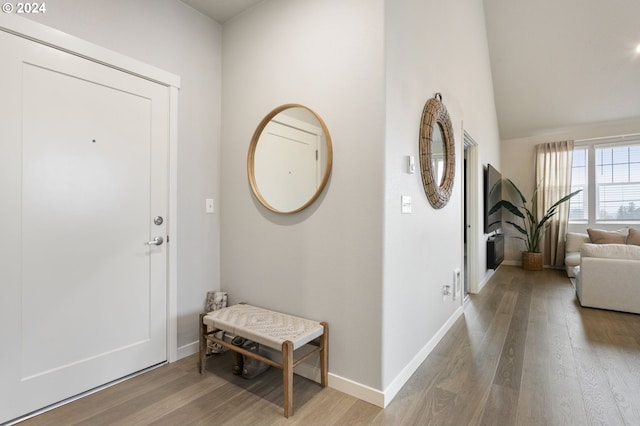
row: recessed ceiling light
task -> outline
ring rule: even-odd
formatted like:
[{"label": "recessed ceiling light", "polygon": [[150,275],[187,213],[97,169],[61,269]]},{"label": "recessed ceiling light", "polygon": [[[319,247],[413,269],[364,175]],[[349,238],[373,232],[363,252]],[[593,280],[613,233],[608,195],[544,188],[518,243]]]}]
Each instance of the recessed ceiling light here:
[{"label": "recessed ceiling light", "polygon": [[640,54],[640,44],[638,44],[636,48],[636,53]]}]

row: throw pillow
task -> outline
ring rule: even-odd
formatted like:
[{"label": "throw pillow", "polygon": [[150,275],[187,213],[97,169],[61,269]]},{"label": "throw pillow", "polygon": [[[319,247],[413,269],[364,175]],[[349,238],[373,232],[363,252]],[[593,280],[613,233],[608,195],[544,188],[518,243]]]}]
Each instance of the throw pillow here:
[{"label": "throw pillow", "polygon": [[628,244],[635,245],[640,245],[640,230],[632,228],[630,228],[626,243]]},{"label": "throw pillow", "polygon": [[624,228],[619,230],[613,231],[609,231],[589,228],[587,231],[589,235],[591,242],[595,244],[625,244],[629,230],[629,228]]}]

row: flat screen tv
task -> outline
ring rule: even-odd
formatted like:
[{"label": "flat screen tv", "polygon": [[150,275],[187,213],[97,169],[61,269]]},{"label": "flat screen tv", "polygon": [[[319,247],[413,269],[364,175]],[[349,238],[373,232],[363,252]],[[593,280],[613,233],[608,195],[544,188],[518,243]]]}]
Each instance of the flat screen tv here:
[{"label": "flat screen tv", "polygon": [[500,172],[494,168],[491,164],[487,164],[485,171],[484,182],[484,232],[487,234],[501,229],[502,221],[502,207],[496,207],[502,198],[502,177]]}]

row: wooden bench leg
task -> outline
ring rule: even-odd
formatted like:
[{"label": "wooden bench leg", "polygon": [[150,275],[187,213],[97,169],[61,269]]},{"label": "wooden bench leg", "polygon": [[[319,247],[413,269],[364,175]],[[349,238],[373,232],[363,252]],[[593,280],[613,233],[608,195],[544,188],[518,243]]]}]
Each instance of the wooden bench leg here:
[{"label": "wooden bench leg", "polygon": [[206,324],[203,324],[203,319],[206,314],[202,313],[199,316],[199,327],[200,331],[199,346],[199,360],[198,365],[200,374],[204,373],[206,366],[206,353],[207,345],[206,341],[205,336],[208,330]]},{"label": "wooden bench leg", "polygon": [[282,355],[283,361],[282,365],[283,377],[284,403],[284,416],[287,418],[293,414],[293,346],[291,341],[285,341],[282,345]]},{"label": "wooden bench leg", "polygon": [[323,334],[320,338],[320,357],[321,379],[321,385],[325,388],[328,384],[328,350],[329,352],[328,343],[328,334],[329,332],[328,327],[328,323],[322,321],[321,325],[323,326],[324,330]]}]

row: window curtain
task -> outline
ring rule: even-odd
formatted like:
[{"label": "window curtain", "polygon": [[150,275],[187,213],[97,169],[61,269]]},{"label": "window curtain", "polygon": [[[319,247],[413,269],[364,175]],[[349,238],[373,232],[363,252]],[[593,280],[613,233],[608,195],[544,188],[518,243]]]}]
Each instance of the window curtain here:
[{"label": "window curtain", "polygon": [[[571,176],[574,141],[570,140],[540,144],[536,146],[536,181],[539,186],[536,201],[536,211],[537,217],[542,217],[551,206],[561,198],[570,193],[571,187]],[[567,230],[569,207],[569,203],[565,202],[559,206],[558,212],[548,223],[540,249],[543,253],[544,259],[544,264],[558,267],[562,267],[565,253],[564,240]]]}]

